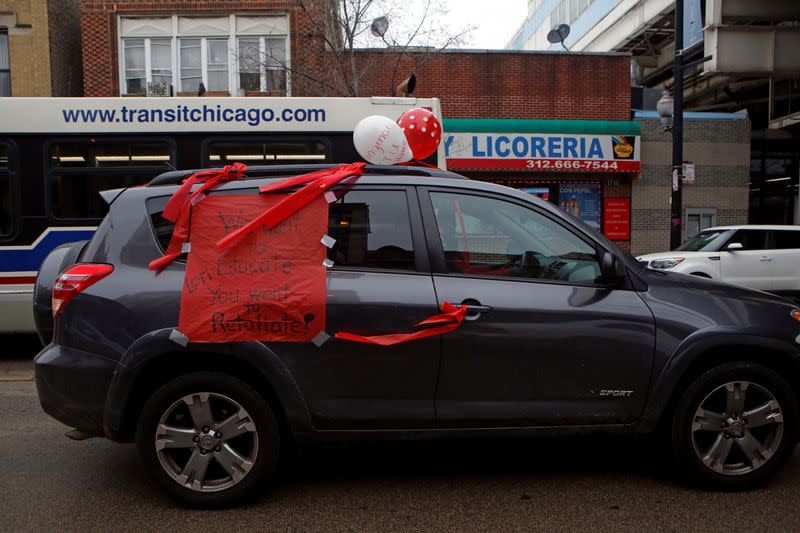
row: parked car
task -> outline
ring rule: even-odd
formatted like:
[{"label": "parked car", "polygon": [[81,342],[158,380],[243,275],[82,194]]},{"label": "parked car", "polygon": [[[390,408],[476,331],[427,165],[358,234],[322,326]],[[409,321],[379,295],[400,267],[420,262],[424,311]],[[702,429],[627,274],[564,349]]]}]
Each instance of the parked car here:
[{"label": "parked car", "polygon": [[673,251],[639,256],[638,260],[646,262],[650,269],[665,270],[719,280],[790,297],[800,297],[800,226],[769,225],[746,225],[742,226],[721,226],[707,229],[688,239]]},{"label": "parked car", "polygon": [[[469,306],[467,320],[453,333],[387,347],[332,340],[320,347],[310,343],[177,343],[170,338],[177,324],[185,263],[176,261],[156,276],[147,264],[162,253],[173,227],[158,215],[187,172],[168,172],[146,186],[104,193],[111,208],[92,240],[57,250],[45,260],[36,283],[37,330],[47,345],[35,359],[36,384],[43,410],[72,428],[72,437],[102,436],[121,442],[135,440],[145,466],[174,498],[193,505],[224,505],[243,500],[273,474],[282,452],[296,443],[352,439],[495,435],[531,436],[602,432],[655,433],[668,444],[680,472],[695,483],[722,489],[748,489],[770,478],[789,457],[797,440],[800,373],[800,309],[772,295],[701,278],[648,269],[593,230],[548,203],[519,191],[430,168],[369,167],[357,183],[341,189],[342,198],[330,206],[329,233],[338,241],[329,254],[336,264],[328,273],[327,330],[373,334],[403,331],[436,312],[443,301]],[[255,167],[247,179],[227,182],[212,194],[257,193],[256,187],[277,177],[302,173],[319,167]]]}]

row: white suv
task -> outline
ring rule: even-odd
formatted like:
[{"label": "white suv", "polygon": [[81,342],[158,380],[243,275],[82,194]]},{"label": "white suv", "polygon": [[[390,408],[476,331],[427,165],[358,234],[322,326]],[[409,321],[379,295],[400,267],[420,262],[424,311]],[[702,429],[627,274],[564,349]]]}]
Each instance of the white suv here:
[{"label": "white suv", "polygon": [[800,226],[786,226],[748,225],[717,227],[707,229],[682,243],[675,251],[639,256],[638,260],[646,263],[650,269],[665,270],[705,277],[793,297],[800,297]]}]

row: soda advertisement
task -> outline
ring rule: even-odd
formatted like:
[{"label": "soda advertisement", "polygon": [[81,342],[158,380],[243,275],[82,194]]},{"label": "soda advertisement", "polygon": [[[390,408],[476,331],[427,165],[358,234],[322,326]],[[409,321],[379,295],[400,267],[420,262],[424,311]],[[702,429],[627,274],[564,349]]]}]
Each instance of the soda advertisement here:
[{"label": "soda advertisement", "polygon": [[563,183],[559,185],[559,194],[558,196],[560,208],[599,232],[601,228],[601,187],[599,183]]}]

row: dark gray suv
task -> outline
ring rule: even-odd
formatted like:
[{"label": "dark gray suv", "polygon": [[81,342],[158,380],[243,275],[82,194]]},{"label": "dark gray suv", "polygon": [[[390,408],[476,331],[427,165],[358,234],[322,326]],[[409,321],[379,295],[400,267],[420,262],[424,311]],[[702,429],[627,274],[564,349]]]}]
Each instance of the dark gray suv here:
[{"label": "dark gray suv", "polygon": [[[473,181],[443,171],[411,167],[369,167],[357,183],[339,187],[339,200],[330,205],[329,234],[335,238],[327,284],[327,330],[369,334],[409,331],[414,323],[436,313],[442,301],[469,306],[466,320],[456,332],[386,347],[335,340],[323,344],[274,343],[182,344],[175,339],[185,264],[178,260],[156,275],[147,264],[162,254],[173,228],[159,213],[187,172],[168,172],[144,187],[104,192],[110,211],[91,241],[60,247],[47,258],[36,281],[35,312],[40,335],[47,345],[36,358],[36,381],[43,410],[74,429],[73,437],[104,436],[116,441],[136,441],[144,463],[170,494],[194,505],[219,505],[241,500],[271,475],[287,446],[311,441],[393,437],[414,438],[492,434],[531,435],[601,432],[655,433],[670,444],[679,470],[697,483],[724,489],[749,488],[770,477],[788,458],[797,440],[800,375],[800,310],[778,297],[704,279],[649,270],[600,235],[546,202],[507,187]],[[320,167],[265,167],[250,169],[247,179],[225,183],[212,194],[258,193],[257,187],[277,178],[308,172]]]}]

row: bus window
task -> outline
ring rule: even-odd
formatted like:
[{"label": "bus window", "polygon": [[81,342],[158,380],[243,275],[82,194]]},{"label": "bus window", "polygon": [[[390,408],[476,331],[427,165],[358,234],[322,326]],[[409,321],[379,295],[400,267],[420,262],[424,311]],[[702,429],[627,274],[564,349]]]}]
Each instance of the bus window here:
[{"label": "bus window", "polygon": [[79,142],[52,143],[50,152],[51,168],[55,169],[62,168],[131,167],[159,167],[167,170],[165,163],[171,162],[170,146],[167,142],[159,143],[146,142],[140,143],[101,143]]},{"label": "bus window", "polygon": [[328,151],[326,143],[319,141],[289,141],[285,140],[275,141],[264,140],[216,141],[212,140],[206,144],[206,162],[208,166],[218,166],[238,162],[253,165],[325,163]]},{"label": "bus window", "polygon": [[12,198],[10,150],[8,144],[0,143],[0,236],[6,236],[11,234],[13,230]]},{"label": "bus window", "polygon": [[91,140],[75,140],[51,143],[49,147],[49,176],[51,213],[55,218],[66,219],[101,218],[105,215],[107,207],[98,192],[105,190],[139,185],[147,182],[158,174],[170,169],[173,159],[172,145],[168,140],[158,141],[148,139],[141,142],[133,140],[95,142]]}]

